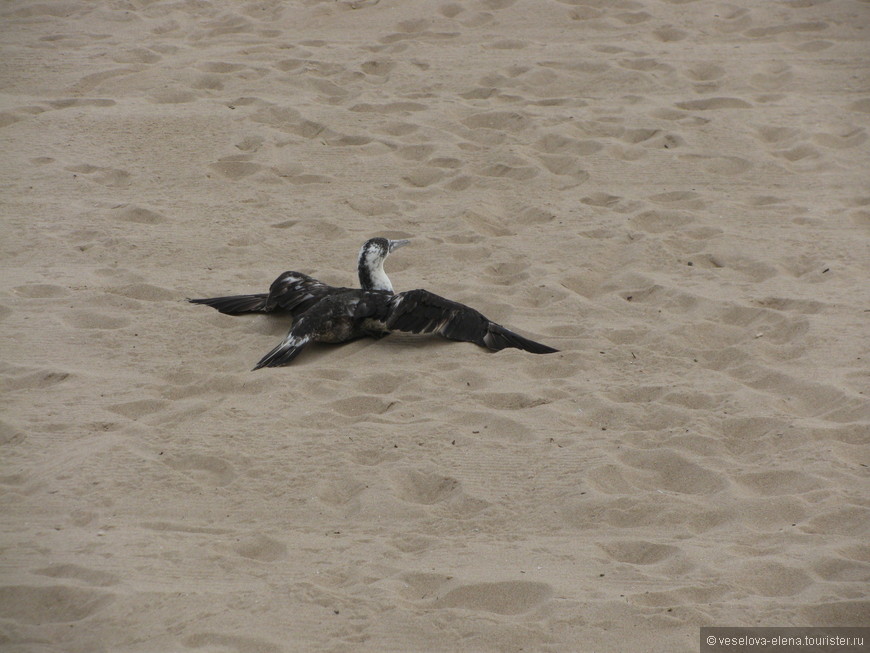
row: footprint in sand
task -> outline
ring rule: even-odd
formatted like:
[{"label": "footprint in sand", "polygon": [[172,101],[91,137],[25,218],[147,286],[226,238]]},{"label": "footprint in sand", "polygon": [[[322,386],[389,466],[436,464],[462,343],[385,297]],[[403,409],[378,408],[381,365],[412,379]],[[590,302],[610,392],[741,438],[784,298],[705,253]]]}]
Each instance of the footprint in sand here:
[{"label": "footprint in sand", "polygon": [[779,146],[785,146],[795,142],[800,135],[799,131],[792,128],[775,125],[763,125],[756,128],[757,137],[765,144]]},{"label": "footprint in sand", "polygon": [[812,33],[826,30],[829,25],[821,21],[813,21],[815,22],[792,23],[765,27],[751,28],[744,31],[742,35],[752,38],[767,38],[777,36],[783,34],[806,32]]},{"label": "footprint in sand", "polygon": [[235,73],[245,69],[247,66],[243,64],[237,64],[226,62],[215,61],[211,62],[203,62],[195,66],[200,70],[207,73],[226,74]]},{"label": "footprint in sand", "polygon": [[150,64],[159,62],[163,56],[153,50],[143,47],[130,48],[117,50],[113,50],[111,54],[111,58],[115,63],[128,64]]},{"label": "footprint in sand", "polygon": [[379,396],[367,395],[356,395],[334,401],[329,404],[330,409],[342,415],[355,418],[363,418],[369,416],[380,415],[386,412],[395,402]]},{"label": "footprint in sand", "polygon": [[674,105],[681,109],[691,111],[725,110],[732,109],[751,109],[753,105],[739,98],[731,97],[712,97],[708,98],[682,102],[678,102]]},{"label": "footprint in sand", "polygon": [[817,53],[828,49],[834,46],[836,44],[831,41],[820,39],[813,39],[813,40],[796,43],[790,46],[794,49],[800,52]]},{"label": "footprint in sand", "polygon": [[36,368],[20,366],[5,370],[4,389],[8,391],[39,389],[48,388],[64,382],[73,377],[71,373],[65,371],[48,368]]},{"label": "footprint in sand", "polygon": [[515,232],[510,228],[508,223],[504,222],[494,215],[485,215],[474,211],[468,210],[459,215],[460,219],[470,228],[475,232],[484,236],[507,236],[514,235]]},{"label": "footprint in sand", "polygon": [[74,178],[80,175],[97,183],[112,188],[125,188],[130,186],[132,182],[132,177],[130,173],[124,170],[97,166],[86,164],[71,166],[65,168],[66,170],[74,173]]},{"label": "footprint in sand", "polygon": [[395,473],[393,479],[397,497],[408,502],[426,505],[432,505],[446,500],[455,494],[460,492],[460,482],[454,478],[427,471],[411,469]]},{"label": "footprint in sand", "polygon": [[540,172],[536,166],[530,165],[525,165],[524,161],[517,158],[511,160],[510,164],[505,162],[501,162],[485,166],[476,172],[483,177],[504,178],[519,181],[527,181],[537,176]]},{"label": "footprint in sand", "polygon": [[457,479],[429,470],[415,469],[411,468],[398,471],[392,474],[393,492],[394,496],[402,501],[413,504],[425,506],[437,506],[447,510],[454,518],[466,518],[474,516],[490,504],[485,501],[468,495],[461,487],[461,483]]},{"label": "footprint in sand", "polygon": [[165,409],[169,402],[161,399],[142,399],[110,405],[108,409],[116,413],[133,420],[138,420],[153,414],[159,413]]},{"label": "footprint in sand", "polygon": [[551,403],[551,400],[544,397],[537,397],[531,394],[510,392],[475,392],[470,395],[476,402],[489,409],[496,410],[523,410]]},{"label": "footprint in sand", "polygon": [[768,470],[763,472],[754,472],[742,474],[736,477],[736,481],[743,487],[751,492],[760,496],[800,495],[823,487],[823,482],[812,475],[799,470]]},{"label": "footprint in sand", "polygon": [[386,462],[393,463],[401,458],[400,454],[393,448],[366,448],[352,453],[352,460],[357,464],[364,466],[376,466]]},{"label": "footprint in sand", "polygon": [[676,546],[660,544],[638,540],[616,540],[599,545],[611,560],[625,563],[644,566],[657,564],[671,559],[681,554],[681,550]]},{"label": "footprint in sand", "polygon": [[[16,445],[24,442],[28,438],[24,430],[10,423],[0,420],[0,446],[5,446]],[[1,477],[4,484],[17,485],[24,482],[24,476],[16,474],[12,476],[8,475]],[[8,391],[8,385],[4,388]]]},{"label": "footprint in sand", "polygon": [[228,179],[235,180],[243,179],[263,170],[264,166],[249,161],[237,160],[231,156],[212,164],[209,167]]},{"label": "footprint in sand", "polygon": [[867,405],[863,397],[843,390],[838,387],[816,382],[803,380],[785,373],[772,373],[766,368],[750,364],[746,364],[728,371],[731,376],[748,387],[782,398],[792,406],[795,413],[826,420],[838,424],[847,424],[867,419]]},{"label": "footprint in sand", "polygon": [[235,479],[236,475],[231,464],[219,457],[199,454],[183,454],[176,456],[172,456],[162,459],[167,466],[175,470],[186,474],[197,483],[202,485],[222,487],[228,485]]},{"label": "footprint in sand", "polygon": [[44,576],[55,578],[67,578],[80,581],[89,585],[105,587],[117,584],[121,581],[118,576],[112,573],[91,569],[73,564],[53,564],[44,568],[33,570],[33,573]]},{"label": "footprint in sand", "polygon": [[325,124],[304,118],[300,112],[292,108],[272,105],[257,110],[249,117],[252,121],[264,124],[283,132],[293,134],[308,139],[320,138],[324,140],[329,139],[334,139],[342,135],[328,128]]},{"label": "footprint in sand", "polygon": [[140,224],[153,225],[161,224],[168,221],[166,217],[158,212],[140,206],[132,205],[122,205],[113,209],[113,217],[121,221]]},{"label": "footprint in sand", "polygon": [[430,157],[435,152],[436,148],[430,144],[416,144],[412,145],[405,145],[401,146],[396,150],[395,155],[403,159],[414,161],[422,161]]},{"label": "footprint in sand", "polygon": [[381,115],[395,113],[409,113],[423,111],[427,109],[426,105],[415,102],[407,101],[397,101],[393,102],[379,104],[365,103],[354,104],[347,110],[359,113],[375,113]]},{"label": "footprint in sand", "polygon": [[457,433],[472,435],[477,438],[498,440],[525,441],[535,437],[532,429],[516,419],[495,414],[491,410],[486,412],[472,411],[456,412],[450,420]]},{"label": "footprint in sand", "polygon": [[866,526],[870,517],[870,511],[864,505],[846,505],[814,517],[801,527],[802,531],[810,533],[822,533],[827,537],[840,535],[861,538],[866,536]]},{"label": "footprint in sand", "polygon": [[118,104],[113,100],[109,99],[71,98],[63,98],[65,99],[53,100],[48,103],[53,109],[57,110],[75,107],[110,107]]},{"label": "footprint in sand", "polygon": [[655,59],[646,57],[623,59],[619,61],[619,66],[625,69],[640,72],[655,72],[660,74],[667,73],[674,69],[670,66],[662,63]]},{"label": "footprint in sand", "polygon": [[106,289],[110,293],[141,301],[166,301],[177,300],[178,295],[177,291],[168,288],[142,283],[135,283],[121,286],[112,287]]},{"label": "footprint in sand", "polygon": [[508,286],[523,282],[528,279],[530,275],[527,271],[527,264],[522,261],[505,261],[507,262],[494,263],[486,267],[483,271],[483,278],[493,284]]},{"label": "footprint in sand", "polygon": [[463,125],[472,129],[486,129],[503,131],[508,132],[518,132],[530,127],[531,121],[528,116],[522,113],[507,111],[492,111],[488,112],[476,113],[461,121]]},{"label": "footprint in sand", "polygon": [[649,200],[655,203],[679,209],[694,210],[701,210],[707,207],[708,203],[702,199],[700,194],[694,191],[671,191],[650,196]]},{"label": "footprint in sand", "polygon": [[[631,218],[630,222],[633,226],[646,232],[658,234],[681,229],[695,220],[691,214],[672,210],[651,210],[649,211],[644,211]],[[641,298],[637,294],[635,298]]]},{"label": "footprint in sand", "polygon": [[21,585],[0,586],[0,617],[21,624],[35,625],[46,624],[72,624],[83,620],[105,608],[114,600],[114,595],[101,591],[64,585],[37,586]]},{"label": "footprint in sand", "polygon": [[435,608],[456,608],[505,615],[517,615],[527,613],[545,604],[553,595],[553,588],[548,583],[521,581],[470,583],[442,591],[430,604]]},{"label": "footprint in sand", "polygon": [[800,568],[783,564],[774,560],[750,560],[744,563],[738,571],[730,575],[733,584],[752,595],[767,597],[784,597],[798,594],[813,583],[813,579]]},{"label": "footprint in sand", "polygon": [[[338,479],[334,479],[324,480],[319,483],[314,495],[321,501],[331,506],[339,507],[348,505],[359,497],[362,492],[368,487],[367,482],[346,476]],[[373,454],[377,457],[377,453]]]},{"label": "footprint in sand", "polygon": [[192,89],[206,91],[220,91],[224,89],[224,80],[222,76],[217,74],[205,74],[196,76],[190,84]]},{"label": "footprint in sand", "polygon": [[670,25],[658,28],[652,32],[656,39],[664,43],[669,43],[681,41],[689,36],[690,33]]},{"label": "footprint in sand", "polygon": [[604,144],[598,141],[592,140],[583,140],[571,138],[560,134],[550,133],[539,138],[534,145],[535,149],[545,154],[558,155],[583,156],[588,156],[596,153],[600,151],[604,148]]},{"label": "footprint in sand", "polygon": [[823,556],[822,558],[813,562],[812,565],[813,571],[819,576],[825,580],[833,582],[842,582],[865,583],[870,579],[870,571],[868,563],[862,561],[850,560],[846,557]]},{"label": "footprint in sand", "polygon": [[539,155],[538,157],[545,169],[553,175],[569,177],[577,184],[587,181],[590,177],[590,174],[578,160],[574,156],[566,155]]},{"label": "footprint in sand", "polygon": [[770,91],[779,90],[787,86],[793,79],[792,66],[783,62],[770,62],[758,67],[756,72],[750,75],[750,82],[754,88],[764,91]]},{"label": "footprint in sand", "polygon": [[553,596],[553,589],[549,584],[537,582],[519,581],[488,582],[480,583],[463,583],[451,576],[434,573],[422,573],[417,572],[404,574],[401,579],[406,585],[399,593],[402,598],[415,602],[424,602],[436,608],[459,608],[504,615],[516,615],[528,612],[546,603]]},{"label": "footprint in sand", "polygon": [[726,487],[726,481],[715,471],[691,461],[671,449],[662,448],[650,451],[642,450],[627,451],[620,456],[623,461],[632,470],[626,470],[626,477],[637,487],[687,494],[704,495],[712,494]]},{"label": "footprint in sand", "polygon": [[853,102],[848,106],[849,110],[856,112],[863,113],[867,114],[870,113],[870,98],[863,98]]},{"label": "footprint in sand", "polygon": [[452,2],[440,6],[438,11],[444,16],[448,18],[454,18],[466,10],[461,4]]},{"label": "footprint in sand", "polygon": [[693,83],[695,90],[699,92],[705,92],[714,91],[720,87],[727,71],[721,66],[712,62],[698,62],[686,69],[685,74]]},{"label": "footprint in sand", "polygon": [[711,587],[704,585],[687,585],[676,590],[660,591],[652,591],[646,590],[628,595],[629,602],[636,605],[660,608],[686,605],[693,606],[700,604],[710,604],[725,601],[730,594],[730,590],[721,586]]},{"label": "footprint in sand", "polygon": [[19,286],[13,288],[14,292],[21,297],[32,298],[55,298],[67,296],[71,293],[67,288],[52,284],[31,283]]},{"label": "footprint in sand", "polygon": [[131,320],[125,316],[117,316],[91,311],[85,311],[77,310],[71,312],[63,317],[64,322],[73,327],[79,329],[88,329],[109,330],[120,329],[130,324]]},{"label": "footprint in sand", "polygon": [[401,211],[400,206],[394,202],[387,200],[382,200],[364,197],[352,197],[345,200],[346,205],[361,215],[372,217],[388,215],[398,215]]},{"label": "footprint in sand", "polygon": [[228,12],[215,19],[206,21],[201,24],[201,28],[193,32],[189,37],[191,41],[196,42],[206,39],[218,37],[229,34],[243,34],[254,33],[257,28],[254,22],[240,15]]},{"label": "footprint in sand", "polygon": [[151,101],[157,104],[183,104],[195,102],[198,98],[198,95],[186,88],[171,87],[159,89],[153,92],[150,96]]},{"label": "footprint in sand", "polygon": [[681,159],[696,164],[702,165],[708,172],[715,174],[730,176],[742,174],[753,168],[753,163],[749,160],[741,157],[733,156],[720,156],[708,155],[688,154],[680,157]]},{"label": "footprint in sand", "polygon": [[261,534],[258,534],[242,538],[231,547],[234,552],[242,557],[261,562],[274,562],[285,559],[288,553],[288,548],[284,543],[269,537]]},{"label": "footprint in sand", "polygon": [[282,653],[287,650],[284,646],[264,639],[218,633],[200,633],[188,636],[184,640],[184,645],[188,648],[226,651],[230,653]]},{"label": "footprint in sand", "polygon": [[864,128],[848,125],[832,133],[828,132],[817,133],[813,135],[813,141],[826,148],[833,149],[849,149],[861,146],[868,140],[867,134]]},{"label": "footprint in sand", "polygon": [[448,175],[442,170],[435,167],[421,167],[408,173],[401,178],[408,185],[415,188],[425,188],[441,181]]},{"label": "footprint in sand", "polygon": [[625,12],[615,15],[615,18],[626,25],[636,25],[644,23],[653,18],[653,16],[647,12],[643,11],[636,11],[634,12]]},{"label": "footprint in sand", "polygon": [[133,67],[127,67],[115,68],[83,76],[80,80],[69,88],[65,89],[65,93],[76,94],[83,94],[88,93],[101,86],[103,83],[116,78],[135,74],[140,72],[142,66],[135,66]]},{"label": "footprint in sand", "polygon": [[386,81],[389,77],[389,73],[393,71],[397,66],[396,62],[386,59],[381,60],[370,60],[365,62],[360,65],[360,68],[365,75],[382,78]]},{"label": "footprint in sand", "polygon": [[727,34],[739,32],[749,27],[752,23],[752,16],[749,10],[732,5],[722,5],[720,9],[714,16],[712,22],[713,28],[718,32]]}]

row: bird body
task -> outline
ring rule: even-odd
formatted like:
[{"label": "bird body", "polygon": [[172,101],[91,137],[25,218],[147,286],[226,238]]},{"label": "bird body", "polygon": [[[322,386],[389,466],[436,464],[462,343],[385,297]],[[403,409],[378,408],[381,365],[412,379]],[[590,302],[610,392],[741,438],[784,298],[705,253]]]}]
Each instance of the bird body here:
[{"label": "bird body", "polygon": [[435,333],[449,339],[471,342],[495,351],[510,347],[518,348],[534,353],[551,353],[557,350],[519,335],[491,321],[474,309],[422,289],[394,293],[392,285],[383,268],[384,261],[389,254],[410,241],[375,238],[363,244],[357,261],[361,289],[329,286],[305,274],[292,271],[285,272],[272,283],[269,293],[188,300],[194,303],[209,305],[226,314],[289,312],[294,316],[294,322],[288,334],[282,342],[262,358],[254,368],[273,367],[289,364],[310,342],[341,343],[364,337],[381,338],[393,331],[413,333]]}]

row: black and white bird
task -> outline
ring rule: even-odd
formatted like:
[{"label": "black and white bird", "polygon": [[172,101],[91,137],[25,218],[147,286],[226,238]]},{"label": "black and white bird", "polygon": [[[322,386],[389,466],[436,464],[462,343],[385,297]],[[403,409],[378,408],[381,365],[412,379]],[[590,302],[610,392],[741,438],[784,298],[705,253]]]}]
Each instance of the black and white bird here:
[{"label": "black and white bird", "polygon": [[329,343],[343,343],[363,337],[382,338],[394,331],[413,333],[435,333],[451,340],[471,342],[495,351],[511,347],[538,354],[551,353],[559,350],[525,338],[490,320],[473,308],[444,298],[423,289],[394,293],[392,285],[384,270],[384,263],[389,254],[411,241],[374,238],[363,243],[358,256],[358,272],[361,289],[330,286],[300,272],[286,271],[272,283],[268,293],[219,297],[188,300],[193,303],[208,305],[226,314],[289,312],[294,320],[291,329],[283,341],[261,359],[253,369],[282,366],[291,362],[310,342]]}]

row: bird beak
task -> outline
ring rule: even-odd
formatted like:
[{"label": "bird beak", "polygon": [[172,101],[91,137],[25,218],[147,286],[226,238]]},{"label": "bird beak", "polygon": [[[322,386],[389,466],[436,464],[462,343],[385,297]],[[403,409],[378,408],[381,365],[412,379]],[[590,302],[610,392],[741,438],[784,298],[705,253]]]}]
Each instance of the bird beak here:
[{"label": "bird beak", "polygon": [[405,239],[401,240],[389,240],[389,252],[391,253],[397,249],[406,245],[410,243],[410,240]]}]

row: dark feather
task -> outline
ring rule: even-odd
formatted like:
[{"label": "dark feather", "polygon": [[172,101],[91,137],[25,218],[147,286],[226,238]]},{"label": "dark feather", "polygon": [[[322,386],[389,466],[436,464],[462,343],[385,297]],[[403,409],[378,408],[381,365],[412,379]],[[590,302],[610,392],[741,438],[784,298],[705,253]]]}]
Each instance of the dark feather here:
[{"label": "dark feather", "polygon": [[302,273],[291,271],[287,271],[282,274],[271,284],[268,298],[266,302],[267,310],[274,311],[282,310],[300,314],[306,311],[326,296],[349,289],[332,287]]},{"label": "dark feather", "polygon": [[519,335],[500,325],[490,322],[488,327],[488,331],[484,338],[485,345],[491,349],[497,351],[510,347],[524,350],[528,352],[537,354],[556,353],[558,350],[549,346],[531,340]]},{"label": "dark feather", "polygon": [[263,293],[259,294],[229,296],[197,299],[188,299],[191,303],[208,305],[218,310],[219,312],[230,315],[236,315],[255,312],[267,312],[265,307],[267,302],[268,294]]},{"label": "dark feather", "polygon": [[415,333],[435,333],[452,340],[472,342],[496,351],[509,347],[517,348],[534,353],[552,353],[558,350],[525,338],[491,321],[479,312],[463,304],[449,300],[422,289],[418,289],[397,294],[391,300],[392,309],[386,321],[386,329]]},{"label": "dark feather", "polygon": [[291,331],[287,338],[267,354],[254,366],[253,371],[265,367],[274,367],[287,365],[300,354],[309,341],[309,338],[294,338]]},{"label": "dark feather", "polygon": [[193,303],[211,306],[221,312],[232,315],[255,312],[268,313],[284,311],[298,314],[302,314],[326,296],[349,289],[332,287],[302,273],[291,271],[283,272],[271,285],[269,293],[220,297],[188,300]]}]

